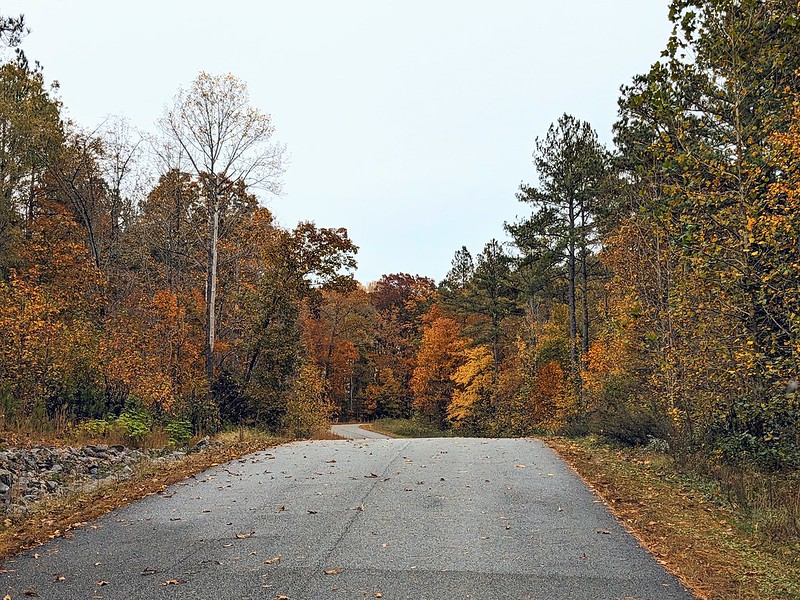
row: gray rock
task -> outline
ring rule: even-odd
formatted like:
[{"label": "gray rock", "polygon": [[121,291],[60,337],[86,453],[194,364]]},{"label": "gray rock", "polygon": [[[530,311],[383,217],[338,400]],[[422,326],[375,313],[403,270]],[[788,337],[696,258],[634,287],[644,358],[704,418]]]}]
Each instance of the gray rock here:
[{"label": "gray rock", "polygon": [[14,478],[12,473],[8,470],[2,469],[0,472],[0,481],[7,486],[10,486],[13,482]]}]

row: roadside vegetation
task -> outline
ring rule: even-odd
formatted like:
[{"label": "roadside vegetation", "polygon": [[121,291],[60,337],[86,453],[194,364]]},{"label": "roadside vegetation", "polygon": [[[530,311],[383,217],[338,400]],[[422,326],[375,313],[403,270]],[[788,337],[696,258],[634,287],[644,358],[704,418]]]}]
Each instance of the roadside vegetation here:
[{"label": "roadside vegetation", "polygon": [[652,447],[620,447],[592,438],[547,438],[548,442],[605,501],[608,506],[656,557],[674,572],[701,597],[711,600],[750,599],[781,600],[800,597],[800,555],[798,479],[764,478],[760,474],[713,470],[715,477],[697,455],[674,455]]}]

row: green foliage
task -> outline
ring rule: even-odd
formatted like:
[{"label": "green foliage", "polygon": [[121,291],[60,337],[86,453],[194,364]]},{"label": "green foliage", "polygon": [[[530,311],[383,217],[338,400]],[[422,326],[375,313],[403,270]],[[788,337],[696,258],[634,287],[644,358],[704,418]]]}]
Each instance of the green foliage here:
[{"label": "green foliage", "polygon": [[783,394],[777,394],[759,402],[745,397],[731,403],[725,416],[713,422],[709,429],[706,444],[713,454],[717,454],[731,465],[753,465],[768,471],[787,471],[800,469],[800,409],[790,396]]},{"label": "green foliage", "polygon": [[204,434],[213,434],[219,432],[222,427],[222,422],[218,405],[215,402],[207,400],[205,397],[196,399],[189,404],[189,418],[192,424],[194,431]]},{"label": "green foliage", "polygon": [[82,422],[75,427],[75,432],[80,435],[84,435],[92,437],[105,437],[114,430],[114,423],[104,419],[89,419]]},{"label": "green foliage", "polygon": [[136,406],[130,406],[118,416],[114,422],[114,426],[119,429],[126,438],[130,440],[133,445],[139,446],[150,433],[153,422],[153,418],[151,413],[144,409]]},{"label": "green foliage", "polygon": [[187,419],[179,419],[167,423],[164,428],[167,433],[169,438],[169,442],[172,447],[183,447],[188,446],[193,434],[191,421]]}]

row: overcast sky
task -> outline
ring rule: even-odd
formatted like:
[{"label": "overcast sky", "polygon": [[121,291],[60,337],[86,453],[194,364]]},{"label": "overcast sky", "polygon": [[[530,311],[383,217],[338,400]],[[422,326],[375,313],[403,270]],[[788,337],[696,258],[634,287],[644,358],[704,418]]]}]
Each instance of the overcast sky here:
[{"label": "overcast sky", "polygon": [[58,80],[68,115],[83,127],[93,128],[110,115],[120,115],[142,130],[150,132],[179,87],[186,87],[200,71],[234,74],[248,83],[253,105],[272,115],[278,139],[286,144],[292,160],[284,179],[284,196],[264,200],[283,225],[291,228],[299,220],[311,220],[324,227],[346,227],[360,249],[358,277],[365,284],[385,273],[406,272],[442,279],[456,250],[465,244],[474,255],[493,237],[504,240],[503,224],[527,213],[514,197],[520,182],[536,179],[530,160],[535,141],[564,111],[593,124],[603,142],[610,144],[620,88],[657,59],[668,37],[667,0],[403,0],[308,0],[212,1],[6,0],[0,9],[4,15],[25,14],[31,32],[22,45],[29,57],[41,61],[48,80]]}]

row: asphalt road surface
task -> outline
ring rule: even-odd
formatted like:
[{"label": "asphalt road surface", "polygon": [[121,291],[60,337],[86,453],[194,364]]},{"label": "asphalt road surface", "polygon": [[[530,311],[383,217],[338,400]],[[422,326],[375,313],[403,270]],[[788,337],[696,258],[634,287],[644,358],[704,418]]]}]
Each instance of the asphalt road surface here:
[{"label": "asphalt road surface", "polygon": [[0,589],[14,600],[37,596],[46,599],[326,599],[577,599],[674,600],[693,597],[640,547],[557,456],[539,441],[517,440],[446,439],[415,440],[387,439],[293,443],[222,465],[76,530],[72,539],[61,539],[5,562]]}]

